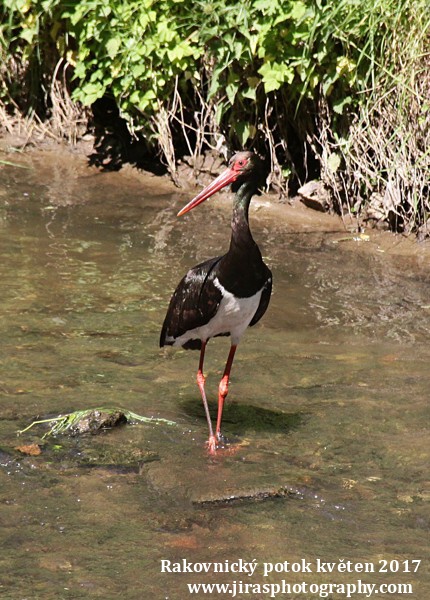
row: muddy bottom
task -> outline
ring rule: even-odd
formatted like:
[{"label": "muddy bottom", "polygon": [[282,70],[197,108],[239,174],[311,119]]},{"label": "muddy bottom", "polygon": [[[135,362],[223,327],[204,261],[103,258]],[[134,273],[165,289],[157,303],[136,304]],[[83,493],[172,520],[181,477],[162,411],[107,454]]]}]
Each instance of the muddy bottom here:
[{"label": "muddy bottom", "polygon": [[[191,596],[208,598],[345,598],[347,585],[375,585],[373,595],[389,593],[392,598],[410,597],[423,600],[429,596],[429,382],[430,257],[427,246],[372,232],[368,241],[344,230],[342,221],[267,197],[257,200],[251,210],[251,228],[274,275],[274,293],[265,319],[244,336],[235,359],[223,430],[230,443],[213,458],[206,454],[207,427],[195,379],[198,362],[197,352],[157,348],[159,332],[172,290],[188,267],[228,249],[230,208],[228,196],[212,200],[180,220],[174,215],[192,195],[174,189],[167,181],[128,170],[104,174],[87,167],[84,159],[69,154],[37,152],[4,156],[21,166],[0,165],[0,239],[2,292],[0,296],[0,525],[0,595],[3,600],[104,598],[183,600]],[[18,437],[15,432],[40,417],[105,406],[176,422],[125,425],[97,435],[43,437],[43,425]],[[207,388],[214,418],[216,393],[230,344],[226,337],[210,341],[206,352]],[[33,456],[18,451],[17,446],[39,444],[41,453]],[[231,586],[195,591],[190,586],[201,583]]]}]

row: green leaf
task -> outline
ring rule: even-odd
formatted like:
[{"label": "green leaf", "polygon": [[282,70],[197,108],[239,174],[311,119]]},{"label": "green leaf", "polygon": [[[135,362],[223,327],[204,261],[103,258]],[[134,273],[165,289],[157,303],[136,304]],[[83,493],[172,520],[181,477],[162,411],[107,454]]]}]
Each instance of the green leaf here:
[{"label": "green leaf", "polygon": [[34,39],[37,37],[37,33],[38,33],[36,28],[24,28],[20,33],[20,38],[24,40],[29,44],[32,44]]},{"label": "green leaf", "polygon": [[256,100],[256,88],[249,87],[242,91],[242,97],[250,99],[254,101]]},{"label": "green leaf", "polygon": [[106,50],[108,55],[111,59],[115,58],[121,45],[121,40],[118,36],[113,38],[109,39],[107,43],[106,44]]},{"label": "green leaf", "polygon": [[239,142],[241,146],[245,146],[248,139],[253,139],[255,136],[257,131],[255,126],[250,124],[246,122],[238,122],[235,127],[235,131],[238,137]]},{"label": "green leaf", "polygon": [[293,68],[286,64],[274,62],[267,62],[257,71],[261,74],[266,93],[277,90],[281,87],[283,83],[289,83],[291,84],[294,78],[294,72]]},{"label": "green leaf", "polygon": [[244,122],[240,122],[236,124],[235,129],[237,135],[239,139],[240,146],[244,146],[249,137],[250,131],[249,125]]},{"label": "green leaf", "polygon": [[137,63],[132,66],[130,70],[133,76],[137,80],[139,80],[144,73],[148,73],[148,69],[146,65],[142,63]]},{"label": "green leaf", "polygon": [[329,156],[327,160],[327,165],[330,170],[332,173],[336,173],[340,166],[341,160],[339,154],[332,152]]},{"label": "green leaf", "polygon": [[301,20],[306,13],[307,12],[307,8],[305,4],[299,0],[296,0],[293,4],[291,11],[291,17],[294,21],[298,21]]},{"label": "green leaf", "polygon": [[216,111],[215,118],[217,125],[220,125],[222,119],[225,113],[226,109],[226,104],[223,102],[219,102],[216,107]]},{"label": "green leaf", "polygon": [[95,101],[103,96],[105,92],[105,86],[101,83],[86,83],[81,89],[79,94],[80,98],[84,105],[88,106],[94,103]]},{"label": "green leaf", "polygon": [[142,111],[145,111],[148,107],[153,108],[154,108],[156,104],[157,96],[154,91],[153,89],[146,91],[144,94],[140,95],[137,104],[138,108]]},{"label": "green leaf", "polygon": [[351,96],[345,96],[333,101],[332,104],[333,109],[335,113],[340,114],[340,115],[344,113],[344,108],[351,104],[352,104],[352,100]]},{"label": "green leaf", "polygon": [[233,82],[232,82],[228,84],[227,85],[225,89],[227,96],[231,105],[233,105],[238,91],[238,87],[237,83]]}]

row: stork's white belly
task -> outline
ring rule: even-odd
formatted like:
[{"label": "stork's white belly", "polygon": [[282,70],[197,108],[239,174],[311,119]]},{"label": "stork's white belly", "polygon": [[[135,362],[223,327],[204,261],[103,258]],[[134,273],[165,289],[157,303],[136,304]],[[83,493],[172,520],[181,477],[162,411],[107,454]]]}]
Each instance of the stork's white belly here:
[{"label": "stork's white belly", "polygon": [[256,312],[260,302],[262,290],[250,297],[242,298],[237,298],[223,287],[217,278],[213,281],[216,286],[222,293],[222,299],[215,315],[207,324],[188,331],[179,337],[174,342],[173,346],[180,346],[188,341],[192,339],[197,339],[206,340],[217,335],[230,333],[232,340],[232,344],[237,344],[241,336],[248,326]]}]

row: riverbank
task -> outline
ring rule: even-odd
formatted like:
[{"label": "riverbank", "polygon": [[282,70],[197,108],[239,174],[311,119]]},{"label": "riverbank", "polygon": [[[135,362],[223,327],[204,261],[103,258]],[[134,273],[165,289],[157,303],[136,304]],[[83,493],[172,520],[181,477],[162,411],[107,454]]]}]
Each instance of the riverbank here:
[{"label": "riverbank", "polygon": [[[93,164],[94,145],[92,136],[88,136],[75,145],[62,144],[55,140],[44,138],[26,145],[24,136],[7,134],[0,135],[0,170],[10,164],[34,170],[34,185],[42,185],[48,188],[53,207],[70,206],[90,202],[91,192],[101,179],[118,191],[119,196],[123,190],[141,196],[146,193],[152,196],[169,195],[179,204],[184,203],[216,174],[221,165],[221,161],[212,161],[197,175],[186,162],[178,166],[179,186],[174,184],[168,174],[160,175],[126,164],[118,170],[106,170]],[[359,252],[415,257],[419,263],[430,261],[430,238],[420,242],[413,234],[409,236],[378,229],[369,225],[359,233],[357,226],[357,221],[348,215],[342,216],[307,207],[300,196],[282,199],[275,193],[264,193],[252,201],[252,218],[263,227],[274,226],[285,233],[295,233],[312,234],[317,245],[319,234],[324,234],[324,243],[340,244],[343,249]],[[230,202],[228,192],[221,192],[213,205],[216,210],[224,211]],[[326,233],[330,235],[327,243]]]}]

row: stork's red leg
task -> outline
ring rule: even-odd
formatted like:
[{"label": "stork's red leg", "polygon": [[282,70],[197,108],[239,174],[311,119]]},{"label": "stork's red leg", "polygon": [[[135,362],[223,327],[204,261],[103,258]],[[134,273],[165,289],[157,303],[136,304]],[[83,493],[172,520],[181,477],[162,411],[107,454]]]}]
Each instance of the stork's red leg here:
[{"label": "stork's red leg", "polygon": [[218,402],[218,410],[216,430],[216,438],[220,440],[221,434],[220,430],[221,428],[222,415],[224,402],[226,397],[228,393],[228,388],[231,368],[236,350],[237,346],[232,344],[230,350],[228,357],[225,368],[224,373],[219,385]]},{"label": "stork's red leg", "polygon": [[211,419],[205,391],[205,377],[203,373],[205,350],[207,343],[202,341],[201,349],[200,354],[199,366],[197,376],[197,382],[201,395],[203,403],[208,425],[209,430],[209,434],[208,447],[211,454],[215,453],[216,449],[216,439],[213,433],[213,431]]}]

